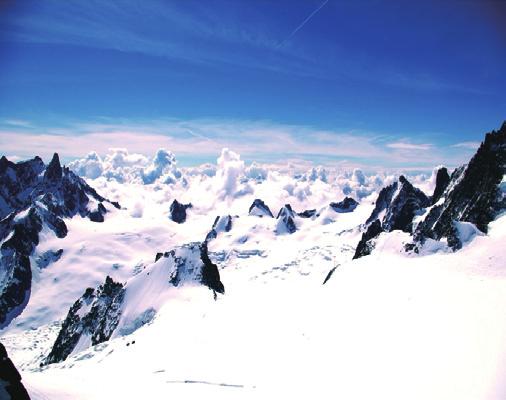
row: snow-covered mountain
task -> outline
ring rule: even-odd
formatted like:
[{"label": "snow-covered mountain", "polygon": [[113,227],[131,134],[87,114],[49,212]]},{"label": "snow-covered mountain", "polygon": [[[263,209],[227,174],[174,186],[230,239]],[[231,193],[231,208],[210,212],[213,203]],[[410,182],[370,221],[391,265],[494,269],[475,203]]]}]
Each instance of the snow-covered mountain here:
[{"label": "snow-covered mountain", "polygon": [[[1,254],[0,263],[1,267],[0,282],[0,328],[8,325],[13,318],[20,314],[29,299],[32,280],[32,270],[29,259],[34,253],[43,231],[49,231],[58,238],[64,238],[69,231],[63,218],[71,218],[76,215],[87,218],[95,222],[103,222],[108,207],[119,208],[119,204],[110,202],[100,195],[82,179],[67,168],[62,168],[56,153],[47,167],[38,156],[28,161],[15,164],[2,157],[0,161],[0,225]],[[56,260],[62,253],[59,251],[42,254],[41,261],[46,266],[52,260]]]},{"label": "snow-covered mountain", "polygon": [[101,159],[96,153],[62,168],[56,154],[47,166],[39,158],[19,163],[0,159],[1,258],[0,283],[0,339],[14,361],[32,398],[164,398],[168,396],[226,398],[307,397],[329,398],[499,399],[505,396],[504,369],[506,322],[502,315],[506,305],[506,264],[502,253],[506,235],[506,122],[498,131],[489,133],[469,163],[452,171],[439,165],[430,176],[405,173],[393,174],[334,170],[320,167],[302,171],[276,166],[246,165],[235,152],[224,149],[215,166],[178,168],[174,154],[160,149],[152,160],[120,150]]},{"label": "snow-covered mountain", "polygon": [[487,233],[489,223],[506,209],[506,195],[504,179],[506,172],[506,122],[500,130],[489,133],[469,163],[456,169],[450,177],[445,167],[437,171],[436,184],[433,195],[429,198],[420,190],[412,186],[404,176],[399,176],[399,181],[381,190],[376,201],[375,208],[365,224],[365,231],[357,247],[354,258],[370,254],[374,247],[374,240],[382,232],[389,232],[400,229],[413,235],[413,241],[405,246],[407,251],[421,252],[427,239],[439,241],[444,237],[449,247],[454,250],[460,249],[466,241],[476,234]]},{"label": "snow-covered mountain", "polygon": [[108,340],[118,331],[117,336],[122,336],[133,332],[153,319],[157,311],[167,299],[167,294],[172,286],[176,287],[185,284],[199,284],[207,286],[216,293],[224,293],[224,287],[220,280],[219,273],[216,265],[211,262],[207,253],[207,245],[203,244],[190,244],[165,253],[158,253],[155,263],[144,268],[140,273],[133,277],[124,285],[107,276],[104,283],[96,289],[87,288],[83,295],[73,304],[69,311],[51,351],[44,362],[46,364],[63,361],[70,355]]}]

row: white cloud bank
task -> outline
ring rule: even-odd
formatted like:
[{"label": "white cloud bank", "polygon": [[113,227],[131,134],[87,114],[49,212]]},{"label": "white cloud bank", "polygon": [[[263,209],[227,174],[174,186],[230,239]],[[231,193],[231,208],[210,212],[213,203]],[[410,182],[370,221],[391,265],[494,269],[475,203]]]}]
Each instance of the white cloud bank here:
[{"label": "white cloud bank", "polygon": [[[64,160],[72,160],[93,152],[95,160],[98,156],[105,158],[111,148],[127,148],[134,154],[153,154],[160,148],[169,149],[183,159],[211,160],[225,148],[233,149],[247,159],[265,163],[293,161],[298,163],[305,162],[315,166],[320,164],[336,166],[359,167],[363,169],[394,168],[421,168],[430,169],[435,165],[443,163],[454,166],[464,163],[468,158],[451,146],[436,146],[430,143],[414,144],[404,139],[367,132],[323,130],[308,126],[280,124],[267,121],[227,120],[182,120],[172,119],[141,121],[99,119],[100,123],[68,122],[56,127],[40,129],[31,124],[31,128],[5,126],[0,129],[0,147],[4,153],[27,158],[38,155],[48,160],[56,150]],[[265,179],[264,172],[251,170]],[[471,146],[470,141],[455,147]],[[158,174],[154,165],[153,176]]]},{"label": "white cloud bank", "polygon": [[115,180],[119,182],[139,183],[150,184],[158,181],[162,183],[174,183],[183,176],[176,166],[176,160],[173,153],[164,149],[158,149],[154,157],[150,161],[145,155],[134,153],[129,153],[127,149],[121,148],[112,148],[110,153],[106,155],[103,160],[96,152],[90,152],[85,158],[76,160],[68,164],[68,167],[80,175],[87,178],[92,179],[103,177],[109,180]]}]

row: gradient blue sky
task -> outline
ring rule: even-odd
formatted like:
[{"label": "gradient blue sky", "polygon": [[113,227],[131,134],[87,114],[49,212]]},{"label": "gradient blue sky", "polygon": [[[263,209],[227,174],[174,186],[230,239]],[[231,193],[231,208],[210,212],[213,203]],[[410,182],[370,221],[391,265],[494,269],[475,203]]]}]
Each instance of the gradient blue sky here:
[{"label": "gradient blue sky", "polygon": [[0,2],[0,153],[22,157],[59,151],[66,160],[81,156],[92,149],[104,154],[108,147],[125,147],[134,152],[153,153],[157,147],[166,146],[186,165],[215,159],[221,147],[227,146],[241,153],[246,160],[270,161],[301,160],[330,164],[423,168],[442,163],[453,165],[466,161],[485,132],[498,127],[506,117],[506,5],[504,1],[470,0],[421,1],[359,0],[156,1],[30,0]]}]

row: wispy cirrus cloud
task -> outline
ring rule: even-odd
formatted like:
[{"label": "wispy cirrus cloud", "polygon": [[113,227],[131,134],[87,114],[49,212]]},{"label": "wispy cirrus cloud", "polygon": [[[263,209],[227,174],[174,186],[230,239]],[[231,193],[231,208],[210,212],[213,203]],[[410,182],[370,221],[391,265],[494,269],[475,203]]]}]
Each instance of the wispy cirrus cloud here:
[{"label": "wispy cirrus cloud", "polygon": [[27,158],[36,155],[49,159],[53,152],[58,152],[66,160],[81,158],[93,150],[104,156],[111,148],[126,148],[131,152],[149,155],[163,147],[173,152],[187,165],[214,161],[225,146],[241,154],[245,160],[261,162],[284,162],[290,159],[304,160],[309,163],[328,165],[351,165],[369,168],[373,166],[407,168],[431,168],[436,164],[457,165],[467,160],[460,154],[453,154],[442,147],[436,148],[429,144],[413,144],[399,138],[392,140],[394,136],[368,132],[324,130],[309,126],[282,124],[269,121],[260,121],[208,119],[183,120],[174,118],[135,121],[124,119],[112,119],[98,118],[94,121],[70,121],[59,125],[26,129],[20,126],[13,129],[5,124],[0,124],[0,147],[4,154],[14,154]]},{"label": "wispy cirrus cloud", "polygon": [[462,142],[452,145],[452,147],[457,148],[462,148],[466,149],[475,150],[479,147],[481,143],[480,142],[472,141],[465,141],[467,142]]},{"label": "wispy cirrus cloud", "polygon": [[[292,28],[295,21],[288,19],[280,19],[276,5],[268,2],[260,5],[246,2],[228,2],[215,7],[205,2],[199,2],[197,7],[186,2],[170,2],[148,1],[141,8],[136,1],[109,2],[68,0],[64,2],[33,2],[36,6],[26,8],[29,12],[17,14],[3,21],[5,27],[0,27],[0,32],[3,40],[14,42],[79,46],[132,53],[183,61],[201,65],[234,66],[328,80],[339,80],[341,76],[381,85],[413,89],[425,92],[460,92],[483,93],[483,91],[450,82],[433,74],[395,67],[380,60],[342,47],[334,41],[320,36],[315,40],[290,40],[324,8],[331,10],[328,0],[322,1],[296,28]],[[290,7],[306,9],[307,5],[292,3]],[[286,36],[287,28],[294,29]]]},{"label": "wispy cirrus cloud", "polygon": [[32,127],[31,123],[29,121],[18,119],[7,119],[3,120],[3,123],[9,126],[18,127],[28,128]]},{"label": "wispy cirrus cloud", "polygon": [[387,147],[394,149],[405,150],[419,150],[423,151],[430,150],[433,148],[433,144],[415,144],[407,142],[393,142],[395,143],[391,143],[387,144]]}]

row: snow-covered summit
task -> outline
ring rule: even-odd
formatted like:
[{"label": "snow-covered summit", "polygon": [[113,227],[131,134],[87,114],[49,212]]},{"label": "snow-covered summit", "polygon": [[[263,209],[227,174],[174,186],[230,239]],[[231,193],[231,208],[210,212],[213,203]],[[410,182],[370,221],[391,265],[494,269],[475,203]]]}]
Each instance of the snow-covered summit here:
[{"label": "snow-covered summit", "polygon": [[268,206],[265,204],[263,200],[259,199],[255,199],[251,205],[249,209],[249,215],[261,217],[267,216],[272,218],[274,217]]},{"label": "snow-covered summit", "polygon": [[61,166],[58,155],[56,153],[47,167],[39,157],[20,163],[12,163],[4,157],[0,160],[0,218],[0,233],[1,249],[0,264],[1,268],[0,281],[0,326],[4,326],[20,313],[29,299],[32,276],[29,258],[38,244],[41,231],[46,228],[59,238],[65,237],[69,233],[64,219],[78,215],[96,222],[102,222],[107,211],[106,206],[110,208],[119,208],[119,204],[111,202],[101,196],[81,178],[76,175],[66,167]]},{"label": "snow-covered summit", "polygon": [[177,287],[183,285],[205,285],[215,293],[224,293],[225,289],[220,279],[220,275],[216,265],[209,259],[206,243],[191,243],[164,253],[158,253],[154,262],[124,284],[115,281],[107,275],[104,283],[96,289],[87,288],[84,293],[72,306],[69,311],[51,351],[44,361],[44,365],[62,361],[72,354],[83,350],[90,346],[102,343],[114,336],[121,336],[129,334],[152,320],[155,316],[157,311],[166,301],[170,301],[171,292]]}]

